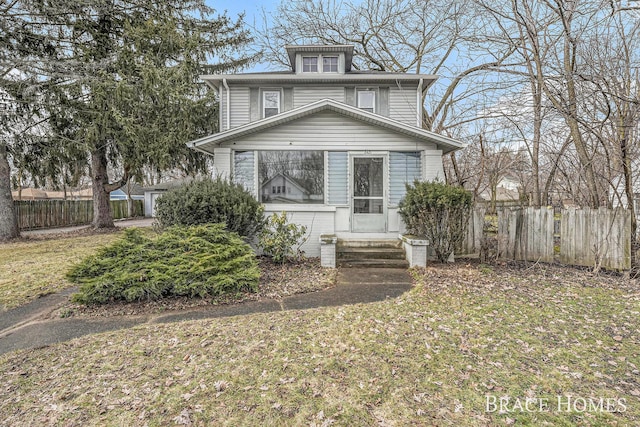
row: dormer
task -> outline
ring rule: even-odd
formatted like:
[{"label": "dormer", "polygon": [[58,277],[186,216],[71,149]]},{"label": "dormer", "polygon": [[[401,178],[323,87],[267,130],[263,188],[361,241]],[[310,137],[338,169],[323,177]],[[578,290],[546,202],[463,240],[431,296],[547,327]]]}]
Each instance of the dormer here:
[{"label": "dormer", "polygon": [[351,70],[354,46],[350,45],[290,45],[285,47],[288,55],[292,71],[297,74],[344,74]]}]

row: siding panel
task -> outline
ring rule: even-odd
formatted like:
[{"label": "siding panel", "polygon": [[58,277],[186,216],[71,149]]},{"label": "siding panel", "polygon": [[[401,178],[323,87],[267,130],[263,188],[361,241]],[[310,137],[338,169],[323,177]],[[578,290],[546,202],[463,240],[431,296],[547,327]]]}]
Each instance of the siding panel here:
[{"label": "siding panel", "polygon": [[[335,232],[334,219],[335,211],[323,212],[295,211],[295,206],[287,206],[287,218],[289,222],[301,225],[305,225],[307,228],[306,242],[301,247],[307,257],[320,257],[320,235],[325,234],[332,234]],[[269,206],[268,203],[265,207],[265,216],[269,216],[275,213],[280,213],[282,210]]]},{"label": "siding panel", "polygon": [[[223,146],[232,146],[236,150],[271,149],[321,149],[338,151],[353,150],[380,150],[411,151],[436,149],[435,144],[425,143],[404,135],[365,122],[342,116],[332,112],[325,111],[276,127],[229,142],[223,144]],[[441,151],[436,154],[440,162]]]},{"label": "siding panel", "polygon": [[230,121],[231,128],[234,128],[250,122],[250,91],[248,87],[230,87],[231,108]]},{"label": "siding panel", "polygon": [[442,150],[433,150],[431,151],[425,151],[423,157],[423,178],[427,181],[439,180],[444,182],[444,173],[442,161]]},{"label": "siding panel", "polygon": [[416,96],[417,85],[393,86],[389,88],[389,117],[396,120],[409,125],[415,126],[417,121]]},{"label": "siding panel", "polygon": [[327,98],[345,103],[345,92],[344,87],[339,87],[294,87],[293,92],[293,98],[294,108],[296,108]]}]

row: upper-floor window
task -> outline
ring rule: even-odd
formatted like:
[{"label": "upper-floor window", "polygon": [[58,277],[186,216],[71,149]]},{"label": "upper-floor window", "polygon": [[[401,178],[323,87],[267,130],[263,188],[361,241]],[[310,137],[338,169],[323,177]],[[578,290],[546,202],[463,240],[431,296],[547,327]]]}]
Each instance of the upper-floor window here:
[{"label": "upper-floor window", "polygon": [[338,72],[338,57],[334,56],[323,56],[322,60],[323,66],[323,72]]},{"label": "upper-floor window", "polygon": [[280,91],[273,90],[262,91],[263,95],[263,118],[271,117],[280,113]]},{"label": "upper-floor window", "polygon": [[376,95],[374,90],[357,90],[357,107],[366,111],[373,113],[375,113],[375,95]]},{"label": "upper-floor window", "polygon": [[318,72],[318,59],[317,55],[312,57],[304,57],[302,58],[303,72]]}]

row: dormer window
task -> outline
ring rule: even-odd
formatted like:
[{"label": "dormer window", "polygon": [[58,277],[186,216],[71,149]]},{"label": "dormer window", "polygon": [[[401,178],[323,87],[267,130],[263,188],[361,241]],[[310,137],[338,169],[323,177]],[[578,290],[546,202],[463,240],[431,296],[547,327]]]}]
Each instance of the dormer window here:
[{"label": "dormer window", "polygon": [[263,118],[271,117],[280,113],[280,91],[276,90],[266,90],[262,92],[263,96]]},{"label": "dormer window", "polygon": [[333,73],[337,73],[338,71],[338,57],[336,56],[323,56],[322,60],[323,66],[323,72],[327,73],[329,72]]},{"label": "dormer window", "polygon": [[357,90],[357,107],[366,111],[373,113],[375,113],[375,95],[376,95],[374,90]]},{"label": "dormer window", "polygon": [[316,56],[308,57],[306,56],[302,58],[303,64],[303,72],[318,72],[318,57]]}]

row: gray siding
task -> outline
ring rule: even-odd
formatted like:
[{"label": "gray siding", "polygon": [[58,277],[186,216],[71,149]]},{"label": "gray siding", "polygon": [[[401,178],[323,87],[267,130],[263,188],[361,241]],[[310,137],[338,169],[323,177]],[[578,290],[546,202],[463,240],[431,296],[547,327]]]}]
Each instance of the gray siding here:
[{"label": "gray siding", "polygon": [[425,151],[423,154],[423,179],[427,181],[439,180],[444,182],[445,179],[444,174],[442,159],[442,150],[432,150],[430,151]]},{"label": "gray siding", "polygon": [[231,128],[235,128],[250,122],[250,92],[248,87],[230,87],[231,108],[230,121]]},{"label": "gray siding", "polygon": [[417,122],[417,85],[404,85],[402,86],[393,86],[389,88],[389,117],[396,120],[409,125],[416,126]]},{"label": "gray siding", "polygon": [[271,206],[267,204],[265,207],[265,218],[275,213],[280,213],[285,209],[287,213],[288,222],[301,225],[305,225],[307,228],[306,242],[301,247],[307,257],[316,257],[320,256],[320,245],[319,240],[321,234],[333,234],[335,230],[334,222],[335,210],[322,210],[319,208],[313,211],[301,211],[297,210],[296,205],[287,205]]},{"label": "gray siding", "polygon": [[410,151],[436,149],[435,144],[425,143],[390,130],[328,111],[325,111],[314,115],[302,118],[287,124],[265,130],[259,133],[240,138],[232,142],[223,143],[223,146],[232,147],[237,150],[268,149],[319,149],[339,151],[352,150]]},{"label": "gray siding", "polygon": [[293,87],[293,106],[296,108],[327,98],[341,102],[345,102],[345,93],[343,86],[334,87],[312,86],[306,87]]}]

